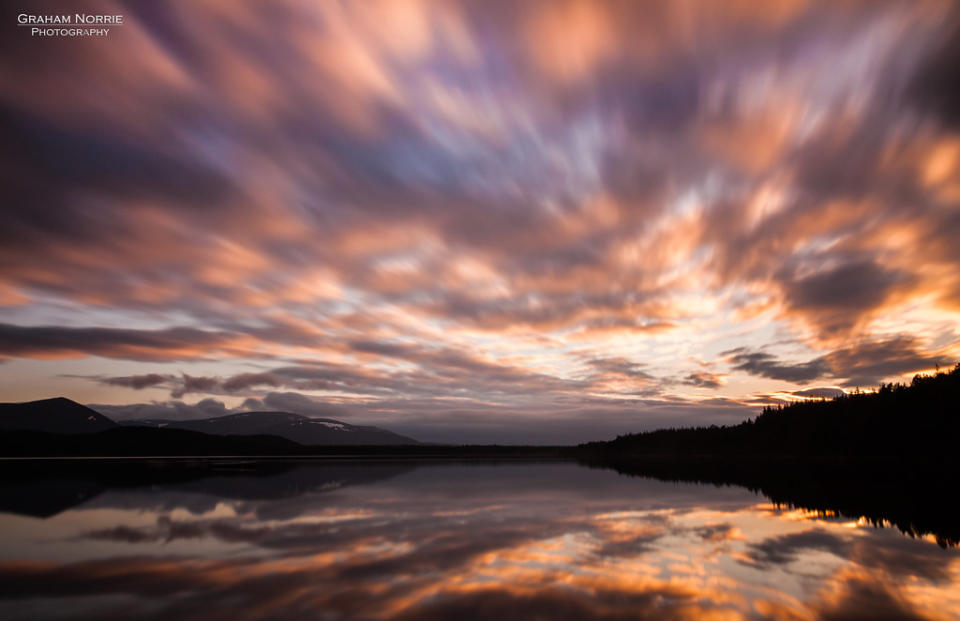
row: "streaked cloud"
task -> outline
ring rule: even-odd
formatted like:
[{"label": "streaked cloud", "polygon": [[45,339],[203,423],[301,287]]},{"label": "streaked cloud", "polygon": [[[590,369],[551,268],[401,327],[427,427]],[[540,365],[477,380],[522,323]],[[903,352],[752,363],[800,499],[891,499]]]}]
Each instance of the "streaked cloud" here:
[{"label": "streaked cloud", "polygon": [[743,347],[723,353],[730,354],[730,362],[734,365],[734,369],[767,378],[795,382],[813,381],[822,377],[829,373],[826,363],[821,358],[802,363],[794,364],[784,363],[776,359],[776,357],[766,352],[754,352],[746,351]]},{"label": "streaked cloud", "polygon": [[[223,398],[229,408],[289,391],[316,403],[403,422],[428,411],[469,433],[475,415],[501,422],[516,414],[567,429],[567,416],[602,417],[613,427],[650,428],[670,403],[676,423],[713,421],[708,398],[736,404],[742,418],[762,395],[804,390],[806,385],[871,386],[960,359],[960,250],[960,136],[953,107],[959,13],[950,2],[770,3],[532,2],[510,7],[496,2],[276,3],[117,4],[104,0],[89,7],[125,15],[126,25],[102,41],[36,40],[21,32],[0,43],[0,162],[5,191],[0,239],[0,356],[13,380],[0,386],[9,399],[44,397],[15,378],[48,373],[50,393],[74,390],[80,374],[94,380],[92,400],[119,405],[146,400]],[[117,372],[111,360],[138,363],[135,370]]]}]

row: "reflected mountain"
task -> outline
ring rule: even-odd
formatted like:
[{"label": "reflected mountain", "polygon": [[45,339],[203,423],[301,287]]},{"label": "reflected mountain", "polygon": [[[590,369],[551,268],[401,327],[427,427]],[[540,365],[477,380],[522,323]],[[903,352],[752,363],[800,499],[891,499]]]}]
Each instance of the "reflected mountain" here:
[{"label": "reflected mountain", "polygon": [[43,518],[49,517],[81,504],[103,492],[105,487],[94,479],[65,472],[50,477],[34,476],[22,478],[22,469],[0,467],[0,512],[4,512]]},{"label": "reflected mountain", "polygon": [[197,505],[196,496],[235,500],[260,501],[295,498],[310,493],[324,492],[352,485],[361,485],[394,477],[413,468],[413,464],[384,462],[380,463],[340,462],[322,464],[285,461],[221,460],[162,461],[126,460],[66,461],[0,462],[0,511],[36,517],[50,517],[77,506],[88,504],[106,491],[119,491],[134,498],[134,504],[143,502],[142,497],[176,496],[183,499],[181,506],[189,510]]}]

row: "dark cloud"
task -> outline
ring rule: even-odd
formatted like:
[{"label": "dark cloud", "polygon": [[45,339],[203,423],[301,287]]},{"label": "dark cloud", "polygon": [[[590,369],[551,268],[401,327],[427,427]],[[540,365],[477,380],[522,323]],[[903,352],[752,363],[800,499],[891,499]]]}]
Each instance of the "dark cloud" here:
[{"label": "dark cloud", "polygon": [[897,336],[886,340],[866,341],[832,351],[824,357],[836,376],[847,378],[843,385],[848,386],[875,387],[883,378],[929,370],[938,365],[946,367],[953,363],[948,356],[924,349],[917,338],[910,336]]},{"label": "dark cloud", "polygon": [[821,398],[828,399],[844,395],[846,393],[843,389],[828,387],[813,387],[815,388],[810,388],[791,392],[792,395],[810,398]]},{"label": "dark cloud", "polygon": [[267,386],[276,388],[284,384],[282,380],[272,373],[243,373],[231,377],[222,382],[222,389],[228,392],[235,392],[257,386]]},{"label": "dark cloud", "polygon": [[455,618],[479,620],[513,615],[528,618],[540,616],[561,620],[594,619],[608,621],[654,617],[668,621],[691,618],[704,610],[695,604],[696,594],[680,587],[665,587],[630,593],[601,590],[589,593],[571,589],[550,588],[527,594],[504,589],[487,588],[467,593],[452,593],[441,591],[430,602],[420,605],[397,617],[399,621],[422,619],[426,621]]},{"label": "dark cloud", "polygon": [[[289,392],[281,393],[272,392],[261,398],[253,397],[247,398],[238,408],[227,408],[222,401],[212,398],[205,398],[195,404],[190,404],[177,400],[159,402],[123,405],[90,404],[90,407],[112,418],[119,420],[142,419],[159,419],[186,420],[206,418],[246,411],[284,411],[316,418],[344,418],[355,417],[365,408],[359,408],[329,403],[298,393]],[[215,382],[219,381],[212,378],[192,378],[201,382],[206,379]]]},{"label": "dark cloud", "polygon": [[956,549],[935,549],[926,541],[901,536],[897,533],[878,529],[869,540],[857,542],[852,551],[852,557],[862,566],[878,573],[894,576],[901,580],[918,579],[927,580],[935,584],[949,584],[952,579],[950,568],[958,554]]},{"label": "dark cloud", "polygon": [[180,383],[170,394],[175,398],[179,398],[188,393],[208,393],[214,391],[220,382],[215,378],[196,376],[191,376],[187,374],[181,374]]},{"label": "dark cloud", "polygon": [[138,390],[159,385],[167,382],[171,379],[170,376],[153,373],[140,375],[111,377],[100,380],[107,385],[124,386]]},{"label": "dark cloud", "polygon": [[122,525],[110,528],[94,531],[84,534],[84,538],[102,541],[108,541],[132,544],[157,541],[157,537],[153,533],[146,532],[142,529],[133,528],[128,526]]},{"label": "dark cloud", "polygon": [[682,378],[681,383],[702,388],[718,388],[723,385],[723,375],[719,374],[704,372],[693,372]]},{"label": "dark cloud", "polygon": [[877,307],[887,294],[887,289],[897,282],[898,274],[885,270],[874,262],[868,261],[843,265],[829,270],[793,280],[787,286],[787,300],[793,307],[802,309],[839,308],[854,310]]},{"label": "dark cloud", "polygon": [[874,261],[864,261],[841,265],[837,267],[809,275],[784,279],[783,284],[786,301],[790,309],[801,312],[814,321],[825,334],[842,332],[857,324],[864,315],[882,306],[897,286],[909,281],[908,275],[883,268]]},{"label": "dark cloud", "polygon": [[748,561],[743,562],[768,570],[772,565],[785,565],[799,560],[804,553],[815,552],[827,552],[841,558],[849,559],[876,576],[893,576],[898,580],[921,579],[930,581],[935,584],[947,584],[950,580],[949,569],[950,563],[949,558],[956,556],[955,552],[941,550],[924,541],[905,537],[891,530],[879,529],[871,531],[863,538],[841,536],[821,528],[815,528],[810,530],[767,538],[760,542],[749,545]]},{"label": "dark cloud", "polygon": [[796,383],[811,381],[830,374],[830,369],[825,360],[819,358],[803,363],[792,364],[782,362],[771,354],[764,352],[752,352],[743,348],[739,348],[722,353],[730,356],[729,360],[733,365],[734,369],[763,377],[788,381]]},{"label": "dark cloud", "polygon": [[823,603],[817,611],[818,618],[827,621],[924,621],[930,619],[918,610],[898,592],[896,586],[888,584],[874,577],[852,573],[845,576],[839,587],[839,592],[835,600]]},{"label": "dark cloud", "polygon": [[192,405],[177,401],[157,402],[146,404],[112,405],[102,404],[89,404],[91,408],[115,420],[153,419],[187,420],[227,415],[233,412],[222,402],[208,397]]},{"label": "dark cloud", "polygon": [[[155,200],[197,206],[217,206],[228,194],[230,185],[224,174],[213,169],[164,151],[171,143],[147,144],[128,141],[123,136],[61,125],[10,107],[0,107],[0,122],[5,128],[5,139],[0,156],[18,172],[24,174],[15,189],[28,189],[29,195],[11,195],[4,214],[10,218],[5,229],[4,244],[21,243],[38,236],[46,237],[51,233],[48,215],[55,210],[64,219],[55,230],[65,235],[103,234],[102,226],[110,226],[99,217],[91,218],[70,200],[87,193],[125,200]],[[36,198],[43,201],[37,210]]]},{"label": "dark cloud", "polygon": [[144,330],[94,327],[82,328],[51,326],[23,326],[0,323],[0,356],[78,356],[97,355],[110,358],[147,361],[160,361],[201,359],[209,356],[218,349],[229,345],[235,335],[228,333],[182,327],[154,330]]},{"label": "dark cloud", "polygon": [[920,66],[913,77],[910,91],[913,101],[921,111],[932,115],[947,127],[954,130],[960,129],[960,73],[960,25],[955,24],[952,28],[945,29],[944,33],[936,39],[936,44]]},{"label": "dark cloud", "polygon": [[703,526],[694,528],[692,532],[704,540],[712,542],[721,542],[736,538],[737,534],[737,529],[733,525],[726,523]]},{"label": "dark cloud", "polygon": [[302,394],[290,392],[283,393],[271,392],[258,403],[252,401],[244,405],[246,409],[260,409],[284,411],[292,412],[312,417],[327,418],[348,418],[357,416],[357,409],[342,405],[327,403],[313,399]]},{"label": "dark cloud", "polygon": [[587,361],[588,365],[599,372],[603,376],[609,374],[636,379],[653,379],[652,375],[644,369],[645,364],[635,362],[623,357],[614,357],[610,358],[592,358]]},{"label": "dark cloud", "polygon": [[840,537],[835,534],[822,529],[813,529],[800,532],[772,537],[755,544],[750,544],[749,563],[762,568],[768,568],[772,565],[781,565],[796,561],[801,552],[812,551],[824,551],[843,558],[847,557],[852,544],[849,539]]},{"label": "dark cloud", "polygon": [[[948,356],[924,350],[917,338],[909,336],[898,336],[882,340],[865,340],[832,350],[824,355],[803,363],[784,363],[770,353],[751,351],[741,348],[724,352],[735,369],[759,376],[799,383],[826,377],[844,378],[842,386],[874,387],[885,378],[928,370],[938,365],[949,366],[950,360]],[[817,389],[821,394],[805,395],[803,390],[793,393],[802,396],[821,396],[823,389]]]},{"label": "dark cloud", "polygon": [[111,377],[87,376],[70,376],[93,380],[106,385],[129,387],[137,390],[160,386],[170,388],[170,393],[173,398],[178,399],[190,393],[223,394],[230,394],[244,391],[260,386],[275,388],[290,384],[291,380],[282,378],[269,372],[261,373],[243,373],[225,378],[202,376],[194,376],[182,372],[179,376],[155,373],[139,375]]}]

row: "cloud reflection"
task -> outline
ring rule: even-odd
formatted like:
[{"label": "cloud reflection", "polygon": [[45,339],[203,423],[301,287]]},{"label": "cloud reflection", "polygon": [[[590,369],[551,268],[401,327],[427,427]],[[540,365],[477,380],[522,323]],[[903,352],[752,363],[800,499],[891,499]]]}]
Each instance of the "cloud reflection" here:
[{"label": "cloud reflection", "polygon": [[950,618],[960,566],[956,549],[942,549],[927,540],[906,538],[892,529],[805,513],[774,510],[745,490],[631,479],[567,464],[493,466],[429,466],[406,471],[391,478],[275,499],[222,499],[195,513],[179,511],[176,491],[110,490],[60,518],[33,522],[28,539],[57,542],[56,554],[37,561],[5,554],[0,564],[0,610],[66,609],[78,597],[113,607],[120,600],[119,614],[141,617],[228,618],[272,618],[324,614],[340,617],[388,619],[544,615],[553,618],[622,619],[648,616],[667,619]]}]

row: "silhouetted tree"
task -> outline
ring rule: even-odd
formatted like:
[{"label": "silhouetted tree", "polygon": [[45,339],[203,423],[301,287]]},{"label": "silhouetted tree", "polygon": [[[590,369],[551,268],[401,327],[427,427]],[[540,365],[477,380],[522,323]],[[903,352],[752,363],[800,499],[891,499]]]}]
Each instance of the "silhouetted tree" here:
[{"label": "silhouetted tree", "polygon": [[739,425],[668,429],[620,436],[613,441],[590,443],[579,447],[585,453],[631,455],[761,455],[902,457],[907,456],[953,456],[960,434],[960,362],[949,372],[915,376],[910,384],[881,384],[875,392],[856,391],[827,400],[811,400],[765,407],[760,415]]}]

